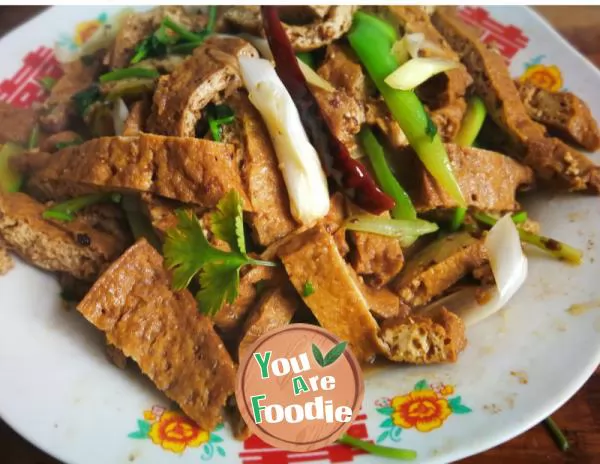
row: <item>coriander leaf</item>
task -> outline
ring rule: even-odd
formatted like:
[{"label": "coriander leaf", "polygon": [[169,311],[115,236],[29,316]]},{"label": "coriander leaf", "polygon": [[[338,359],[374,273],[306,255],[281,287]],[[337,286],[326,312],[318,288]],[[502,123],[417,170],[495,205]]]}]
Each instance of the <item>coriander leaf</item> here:
[{"label": "coriander leaf", "polygon": [[132,67],[130,68],[117,69],[101,75],[99,78],[99,82],[103,83],[125,79],[134,78],[146,78],[153,79],[159,77],[160,73],[154,69],[151,69],[139,67]]},{"label": "coriander leaf", "polygon": [[173,269],[173,289],[180,290],[187,287],[194,276],[208,263],[215,260],[223,261],[229,257],[229,253],[217,249],[211,246],[206,238],[198,220],[194,213],[178,210],[176,214],[178,221],[177,227],[170,229],[166,232],[166,239],[163,248],[167,269]]},{"label": "coriander leaf", "polygon": [[335,346],[325,355],[324,360],[324,367],[334,363],[343,353],[347,345],[347,341],[343,341]]},{"label": "coriander leaf", "polygon": [[237,191],[232,189],[218,202],[215,212],[211,214],[211,230],[216,237],[226,242],[230,245],[231,249],[243,254],[247,253],[246,252],[243,224],[242,204],[240,196]]},{"label": "coriander leaf", "polygon": [[162,29],[157,30],[158,36],[155,33],[147,37],[138,44],[135,48],[134,54],[129,64],[135,64],[147,58],[157,58],[165,56],[167,53],[167,45],[161,41],[165,38],[159,31]]},{"label": "coriander leaf", "polygon": [[208,108],[207,117],[210,130],[213,140],[219,142],[222,140],[221,133],[221,127],[224,125],[233,123],[235,118],[233,110],[227,105],[216,105]]},{"label": "coriander leaf", "polygon": [[215,262],[207,263],[203,268],[199,278],[201,289],[196,295],[200,310],[207,315],[213,316],[217,313],[224,303],[233,303],[238,295],[239,281],[240,280],[239,273],[240,268],[245,262],[242,256],[234,256],[229,259],[219,263]]},{"label": "coriander leaf", "polygon": [[434,139],[437,133],[437,127],[428,114],[427,116],[427,125],[425,131],[425,132],[429,137],[432,141]]},{"label": "coriander leaf", "polygon": [[311,281],[306,281],[308,282],[305,282],[302,293],[303,297],[307,297],[313,294],[315,291],[314,287]]},{"label": "coriander leaf", "polygon": [[81,116],[83,116],[87,109],[95,102],[100,100],[102,95],[100,90],[97,85],[93,85],[73,95],[72,99],[77,112]]}]

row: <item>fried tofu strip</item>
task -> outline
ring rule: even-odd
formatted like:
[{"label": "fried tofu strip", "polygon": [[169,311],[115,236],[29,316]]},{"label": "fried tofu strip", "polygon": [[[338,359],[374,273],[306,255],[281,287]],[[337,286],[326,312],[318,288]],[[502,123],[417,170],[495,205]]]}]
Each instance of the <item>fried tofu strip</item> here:
[{"label": "fried tofu strip", "polygon": [[458,54],[474,79],[474,87],[477,94],[483,99],[489,114],[496,124],[504,130],[518,147],[521,160],[533,168],[538,178],[557,188],[573,191],[587,191],[600,194],[600,168],[583,154],[558,139],[546,136],[544,127],[533,121],[529,116],[502,56],[489,48],[479,40],[476,34],[457,17],[451,8],[439,7],[433,15],[433,23]]},{"label": "fried tofu strip", "polygon": [[52,222],[41,218],[46,207],[32,198],[22,193],[0,193],[0,239],[7,247],[32,264],[46,270],[64,272],[78,279],[92,281],[122,252],[126,244],[113,235],[102,232],[77,219],[69,223]]},{"label": "fried tofu strip", "polygon": [[574,143],[590,151],[596,151],[600,146],[600,132],[597,123],[593,117],[587,104],[571,92],[551,92],[527,82],[515,81],[521,98],[530,117],[534,120],[542,124],[568,142]]},{"label": "fried tofu strip", "polygon": [[187,290],[176,292],[171,289],[170,275],[163,267],[163,257],[143,238],[126,251],[96,282],[77,308],[89,321],[106,334],[107,341],[137,363],[144,374],[148,376],[161,391],[178,404],[187,415],[205,430],[211,430],[221,422],[223,408],[235,385],[235,367],[221,340],[214,331],[211,320],[200,313],[193,297]]},{"label": "fried tofu strip", "polygon": [[425,364],[449,362],[454,362],[458,359],[458,355],[466,346],[465,328],[461,318],[443,308],[437,314],[430,316],[410,315],[388,320],[383,323],[381,330],[381,338],[388,348],[387,356],[391,361],[417,364]]},{"label": "fried tofu strip", "polygon": [[[359,284],[353,276],[349,267],[340,255],[333,238],[322,226],[316,226],[296,236],[280,248],[279,255],[292,283],[323,328],[330,331],[347,342],[359,360],[364,361],[372,359],[380,350],[380,343],[377,336],[378,326],[369,309],[369,305],[361,291]],[[309,281],[315,292],[307,296],[303,289]]]},{"label": "fried tofu strip", "polygon": [[202,139],[143,134],[135,137],[104,137],[93,139],[75,147],[68,147],[55,154],[47,165],[32,177],[29,188],[48,198],[71,197],[99,190],[110,191],[118,190],[146,192],[187,203],[208,207],[214,207],[221,197],[233,188],[240,193],[245,205],[249,205],[234,156],[234,146]]}]

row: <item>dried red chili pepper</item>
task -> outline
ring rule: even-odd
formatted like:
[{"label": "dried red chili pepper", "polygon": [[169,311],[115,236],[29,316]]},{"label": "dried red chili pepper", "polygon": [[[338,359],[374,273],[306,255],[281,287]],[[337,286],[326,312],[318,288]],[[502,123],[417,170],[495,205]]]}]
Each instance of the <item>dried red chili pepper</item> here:
[{"label": "dried red chili pepper", "polygon": [[311,142],[317,151],[325,168],[327,175],[333,179],[346,195],[360,207],[373,214],[378,214],[391,209],[395,206],[395,201],[380,189],[364,166],[358,161],[353,159],[345,146],[332,132],[298,65],[297,60],[286,33],[279,19],[276,7],[272,6],[262,6],[261,10],[263,21],[263,25],[276,65],[276,72],[290,94],[299,112],[302,123]]}]

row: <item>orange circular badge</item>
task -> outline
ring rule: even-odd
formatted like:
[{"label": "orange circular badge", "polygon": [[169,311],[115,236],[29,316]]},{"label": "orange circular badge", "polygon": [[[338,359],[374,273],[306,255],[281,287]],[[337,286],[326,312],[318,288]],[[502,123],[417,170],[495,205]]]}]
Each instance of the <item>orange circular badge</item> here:
[{"label": "orange circular badge", "polygon": [[236,398],[241,414],[251,431],[272,446],[291,451],[308,451],[321,448],[334,442],[346,431],[359,412],[364,394],[364,382],[359,364],[345,343],[329,332],[319,327],[306,324],[293,324],[263,335],[247,350],[239,366],[236,389]]}]

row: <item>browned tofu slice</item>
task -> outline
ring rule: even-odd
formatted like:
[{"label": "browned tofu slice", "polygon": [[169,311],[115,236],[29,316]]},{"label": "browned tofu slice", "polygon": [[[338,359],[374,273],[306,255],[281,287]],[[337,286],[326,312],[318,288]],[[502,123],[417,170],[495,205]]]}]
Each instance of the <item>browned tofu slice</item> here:
[{"label": "browned tofu slice", "polygon": [[215,326],[219,328],[224,334],[230,335],[240,328],[246,315],[248,314],[257,297],[257,284],[262,281],[265,283],[272,281],[278,278],[278,273],[273,267],[255,266],[248,266],[242,269],[238,296],[232,304],[225,303],[213,319]]},{"label": "browned tofu slice", "polygon": [[228,397],[233,393],[235,384],[235,367],[221,340],[214,331],[211,320],[199,313],[195,300],[187,290],[176,292],[171,289],[170,277],[163,267],[163,257],[143,238],[126,251],[96,282],[77,308],[89,321],[106,334],[107,341],[137,363],[143,373],[149,377],[159,389],[180,406],[184,413],[206,430],[211,430],[220,423],[223,409]]},{"label": "browned tofu slice", "polygon": [[467,232],[461,232],[446,236],[432,243],[419,252],[408,261],[400,275],[396,278],[392,285],[402,301],[412,307],[424,305],[447,289],[467,274],[487,262],[487,253],[482,239],[475,238]]},{"label": "browned tofu slice", "polygon": [[131,105],[128,116],[124,122],[123,132],[122,136],[137,136],[144,132],[145,123],[147,119],[150,109],[150,103],[146,100],[138,100]]},{"label": "browned tofu slice", "polygon": [[162,6],[143,13],[137,12],[129,14],[124,21],[116,36],[106,60],[106,64],[113,68],[120,68],[127,67],[135,52],[136,46],[159,28],[164,18],[169,17],[184,27],[191,30],[200,30],[206,25],[206,17],[202,15],[188,14],[182,6]]},{"label": "browned tofu slice", "polygon": [[367,94],[367,87],[365,75],[359,61],[352,53],[351,49],[338,44],[332,44],[327,47],[325,59],[318,69],[318,74],[330,83],[337,89],[343,90],[349,95],[359,101],[365,101]]},{"label": "browned tofu slice", "polygon": [[[353,14],[357,7],[349,5],[339,5],[329,7],[322,17],[307,24],[298,24],[298,18],[294,18],[294,22],[286,23],[282,16],[283,25],[294,51],[311,51],[329,44],[347,32],[351,28]],[[260,14],[260,7],[240,5],[228,8],[224,15],[225,20],[237,31],[243,31],[255,35],[262,35],[262,22]]]},{"label": "browned tofu slice", "polygon": [[459,353],[466,347],[465,329],[464,324],[458,316],[443,308],[433,316],[406,316],[385,321],[382,325],[381,332],[381,339],[389,349],[385,355],[392,361],[416,364],[428,364],[433,363],[456,362]]},{"label": "browned tofu slice", "polygon": [[261,297],[245,322],[243,330],[243,334],[240,340],[238,352],[240,361],[243,358],[244,354],[251,345],[263,335],[270,331],[283,327],[289,324],[295,312],[298,305],[297,297],[293,289],[286,286],[267,289]]},{"label": "browned tofu slice", "polygon": [[192,56],[174,70],[171,74],[161,77],[154,95],[152,112],[148,122],[149,131],[160,134],[176,136],[194,137],[196,124],[201,117],[201,111],[211,101],[224,98],[243,85],[237,67],[238,57],[257,57],[258,53],[254,47],[244,40],[236,37],[224,37],[212,36],[195,49]]},{"label": "browned tofu slice", "polygon": [[399,297],[396,294],[386,287],[384,287],[377,289],[365,284],[361,284],[360,286],[369,306],[371,313],[379,320],[384,320],[397,317],[408,314],[410,308],[400,301]]},{"label": "browned tofu slice", "polygon": [[490,116],[497,125],[502,128],[518,148],[514,154],[526,164],[532,167],[539,179],[556,188],[574,191],[586,191],[600,195],[600,167],[582,153],[567,145],[559,139],[548,137],[544,127],[531,119],[523,103],[503,57],[480,41],[476,33],[459,19],[452,8],[442,7],[436,9],[432,19],[436,27],[459,55],[463,63],[474,78],[473,86],[475,91],[483,100]]},{"label": "browned tofu slice", "polygon": [[350,236],[353,243],[354,247],[350,255],[350,261],[356,272],[364,278],[366,282],[376,288],[380,288],[386,284],[401,271],[404,263],[404,258],[398,239],[370,233],[350,231]]},{"label": "browned tofu slice", "polygon": [[[534,174],[530,168],[504,155],[491,151],[469,147],[462,147],[452,144],[446,144],[446,149],[455,175],[468,205],[479,210],[500,212],[513,211],[520,207],[516,199],[516,191],[530,187],[534,182]],[[418,211],[423,212],[434,210],[438,208],[455,208],[457,204],[438,184],[422,165],[418,163],[417,172],[411,180],[416,183],[415,188],[410,188],[413,201]]]},{"label": "browned tofu slice", "polygon": [[600,146],[600,130],[586,103],[571,92],[551,92],[536,86],[528,82],[515,81],[522,101],[524,104],[528,114],[532,119],[542,124],[568,142],[572,142],[590,151],[596,151]]},{"label": "browned tofu slice", "polygon": [[30,182],[32,188],[49,198],[69,197],[100,190],[112,191],[116,190],[146,192],[184,202],[206,207],[214,207],[224,194],[233,188],[240,193],[245,205],[249,205],[242,185],[238,167],[234,161],[234,149],[231,145],[200,139],[143,134],[136,137],[103,137],[94,139],[75,147],[68,147],[55,154],[45,168],[37,172]]},{"label": "browned tofu slice", "polygon": [[278,161],[267,130],[260,115],[250,102],[246,93],[237,92],[226,102],[234,110],[235,118],[234,124],[223,127],[223,141],[233,144],[239,152],[238,157],[241,161],[242,166],[241,171],[242,177],[253,211],[246,215],[252,229],[255,241],[261,245],[266,246],[287,235],[299,226],[291,216],[289,198],[283,178],[278,166]]},{"label": "browned tofu slice", "polygon": [[122,252],[126,244],[113,235],[100,231],[79,220],[67,223],[53,222],[43,219],[42,214],[47,207],[21,192],[0,194],[0,237],[9,249],[13,251],[27,261],[43,269],[55,271],[65,272],[79,279],[90,281],[96,278],[102,270]]},{"label": "browned tofu slice", "polygon": [[8,142],[23,143],[27,142],[37,121],[37,111],[30,108],[29,109],[17,108],[5,102],[0,102],[0,144]]},{"label": "browned tofu slice", "polygon": [[[370,360],[379,352],[378,327],[376,322],[369,310],[369,305],[361,291],[359,284],[352,276],[351,270],[339,253],[333,238],[322,226],[316,226],[296,236],[280,248],[279,254],[292,283],[323,328],[330,331],[347,342],[359,360],[364,361]],[[304,287],[309,281],[315,292],[304,297]]]}]

